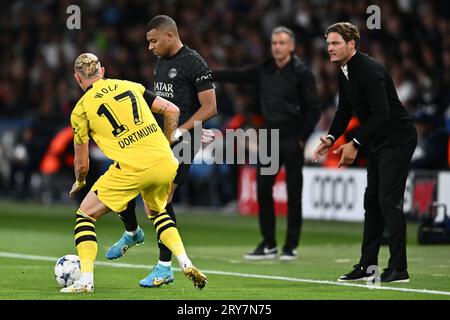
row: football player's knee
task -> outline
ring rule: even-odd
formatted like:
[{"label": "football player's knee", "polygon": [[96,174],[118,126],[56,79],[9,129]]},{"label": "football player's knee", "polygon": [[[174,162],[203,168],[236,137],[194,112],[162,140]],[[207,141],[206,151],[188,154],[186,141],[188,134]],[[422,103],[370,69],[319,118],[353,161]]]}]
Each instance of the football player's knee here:
[{"label": "football player's knee", "polygon": [[159,214],[160,213],[154,210],[150,209],[149,210],[149,214],[147,215],[151,218],[152,218]]},{"label": "football player's knee", "polygon": [[83,210],[83,208],[81,207],[77,210],[76,217],[77,215],[77,219],[82,217],[94,221],[92,222],[96,222],[97,219],[96,218],[93,214],[88,211]]},{"label": "football player's knee", "polygon": [[93,213],[88,216],[92,219],[94,219],[95,222],[97,220],[104,214],[100,213]]}]

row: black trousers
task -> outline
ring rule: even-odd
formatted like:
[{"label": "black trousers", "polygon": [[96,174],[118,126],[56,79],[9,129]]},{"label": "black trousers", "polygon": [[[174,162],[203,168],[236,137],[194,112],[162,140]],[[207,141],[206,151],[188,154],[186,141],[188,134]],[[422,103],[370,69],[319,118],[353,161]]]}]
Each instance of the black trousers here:
[{"label": "black trousers", "polygon": [[360,265],[366,266],[373,265],[378,265],[378,254],[383,233],[385,226],[389,235],[388,239],[390,256],[387,268],[402,271],[407,269],[406,238],[406,221],[403,210],[403,202],[406,182],[408,175],[411,158],[417,143],[417,135],[415,129],[411,128],[400,138],[393,142],[388,142],[369,151],[369,155],[367,171],[367,186],[364,197],[365,216],[363,238],[361,252]]},{"label": "black trousers", "polygon": [[[304,152],[295,136],[289,136],[287,137],[280,137],[279,144],[279,152],[280,166],[285,165],[288,202],[287,223],[287,232],[284,245],[285,249],[294,249],[298,246],[299,242],[302,223],[302,188],[303,182],[302,169],[304,161]],[[258,165],[257,186],[257,195],[259,207],[259,224],[264,243],[271,248],[276,246],[276,237],[275,233],[276,223],[273,194],[272,193],[276,175],[261,175],[261,164]]]}]

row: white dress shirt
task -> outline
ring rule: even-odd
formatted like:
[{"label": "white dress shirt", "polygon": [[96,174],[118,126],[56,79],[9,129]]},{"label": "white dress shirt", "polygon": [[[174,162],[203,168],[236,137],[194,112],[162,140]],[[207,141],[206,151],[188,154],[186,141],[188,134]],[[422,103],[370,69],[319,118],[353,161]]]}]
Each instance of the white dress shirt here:
[{"label": "white dress shirt", "polygon": [[[349,80],[348,72],[348,68],[346,63],[345,65],[341,66],[341,69],[343,73],[347,80]],[[352,54],[352,58],[355,55],[356,51]]]}]

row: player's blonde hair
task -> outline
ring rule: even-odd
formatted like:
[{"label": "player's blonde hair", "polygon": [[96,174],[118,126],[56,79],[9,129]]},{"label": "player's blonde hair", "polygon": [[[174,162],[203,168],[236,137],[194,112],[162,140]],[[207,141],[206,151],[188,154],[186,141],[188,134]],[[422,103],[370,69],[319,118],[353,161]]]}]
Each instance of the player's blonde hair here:
[{"label": "player's blonde hair", "polygon": [[100,63],[99,59],[94,54],[90,53],[84,53],[80,55],[79,55],[77,59],[75,60],[74,69],[76,72],[80,73],[83,77],[87,79],[92,78],[99,74],[101,66]]}]

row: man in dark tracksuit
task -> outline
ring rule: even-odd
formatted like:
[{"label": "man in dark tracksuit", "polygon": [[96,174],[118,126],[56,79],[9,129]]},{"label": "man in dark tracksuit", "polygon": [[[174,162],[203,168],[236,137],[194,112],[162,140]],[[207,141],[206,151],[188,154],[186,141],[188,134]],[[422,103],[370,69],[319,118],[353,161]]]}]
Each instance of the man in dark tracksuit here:
[{"label": "man in dark tracksuit", "polygon": [[326,34],[330,60],[341,67],[338,73],[339,95],[339,102],[336,113],[327,137],[321,137],[321,143],[314,152],[313,159],[316,161],[330,149],[334,142],[343,133],[353,113],[359,120],[362,126],[352,141],[338,148],[334,153],[341,154],[339,166],[351,164],[354,160],[361,145],[369,145],[369,155],[367,173],[367,186],[364,197],[365,218],[363,238],[360,261],[351,272],[340,277],[338,281],[369,281],[374,276],[367,267],[378,265],[378,254],[385,224],[389,234],[389,245],[390,257],[387,269],[383,271],[380,278],[382,282],[408,282],[406,247],[406,222],[403,211],[403,200],[410,161],[417,143],[417,134],[411,117],[399,100],[392,79],[385,66],[374,59],[358,51],[359,33],[356,27],[348,22],[334,24],[327,29]]},{"label": "man in dark tracksuit", "polygon": [[[302,170],[304,159],[304,146],[306,141],[317,123],[320,113],[315,81],[313,74],[293,52],[295,44],[294,34],[290,29],[283,27],[274,28],[271,40],[272,56],[261,63],[256,65],[237,70],[227,70],[213,72],[213,76],[216,81],[258,85],[261,110],[267,129],[279,129],[279,150],[280,164],[285,164],[288,201],[287,233],[280,260],[294,260],[297,256],[296,249],[299,243],[302,220]],[[260,210],[259,215],[260,229],[263,239],[254,251],[245,255],[245,259],[259,259],[274,258],[278,252],[276,244],[274,201],[272,195],[276,174],[266,175],[260,170],[264,165],[258,164],[257,193]]]}]

